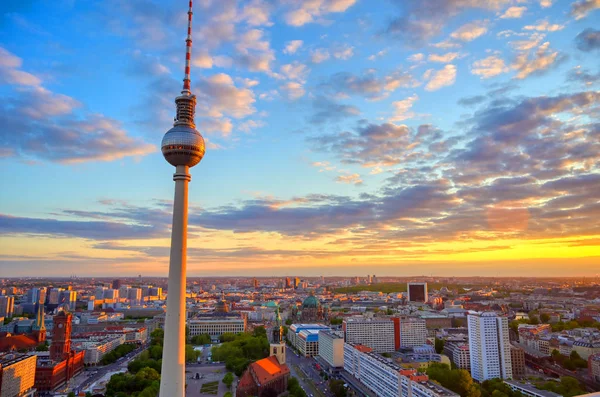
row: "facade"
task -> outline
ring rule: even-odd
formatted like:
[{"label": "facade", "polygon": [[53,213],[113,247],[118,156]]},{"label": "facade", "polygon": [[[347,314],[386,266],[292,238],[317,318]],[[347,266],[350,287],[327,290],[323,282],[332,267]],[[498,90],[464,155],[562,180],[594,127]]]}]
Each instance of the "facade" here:
[{"label": "facade", "polygon": [[426,320],[413,317],[401,317],[399,320],[399,342],[401,348],[420,346],[426,343],[427,336]]},{"label": "facade", "polygon": [[525,354],[524,350],[518,347],[511,345],[510,352],[511,356],[512,374],[514,379],[520,379],[525,377]]},{"label": "facade", "polygon": [[594,354],[588,358],[588,367],[589,375],[595,382],[600,383],[600,354]]},{"label": "facade", "polygon": [[314,356],[318,354],[318,344],[319,340],[318,338],[319,330],[307,329],[301,331],[297,336],[297,343],[296,347],[300,353],[306,357],[310,357]]},{"label": "facade", "polygon": [[459,369],[463,369],[470,370],[470,356],[469,345],[465,343],[446,343],[444,347],[444,354],[448,356],[453,364]]},{"label": "facade", "polygon": [[428,301],[428,296],[427,283],[408,283],[407,286],[408,297],[408,301],[413,302],[422,302],[424,303]]},{"label": "facade", "polygon": [[[330,328],[322,324],[292,324],[288,329],[287,338],[291,345],[298,350],[300,350],[300,338],[299,334],[305,330],[311,330],[316,332],[317,338],[317,347],[318,345],[318,331],[323,330],[329,330]],[[306,341],[302,342],[306,344]],[[314,342],[313,340],[309,342]],[[318,353],[318,346],[317,351]]]},{"label": "facade", "polygon": [[367,346],[379,353],[395,351],[399,345],[396,341],[396,328],[400,329],[394,323],[400,320],[393,320],[390,318],[375,318],[351,317],[344,320],[342,327],[345,337],[345,341],[349,343],[359,344]]},{"label": "facade", "polygon": [[215,313],[211,314],[199,314],[188,320],[187,324],[189,328],[189,334],[192,336],[203,334],[209,334],[214,339],[218,339],[218,337],[224,333],[236,333],[245,332],[247,323],[244,317],[235,313],[222,313],[218,314]]},{"label": "facade", "polygon": [[0,317],[10,318],[13,317],[14,313],[14,297],[12,296],[0,296]]},{"label": "facade", "polygon": [[343,333],[325,330],[320,330],[318,336],[318,355],[332,367],[343,367],[344,361],[344,340]]},{"label": "facade", "polygon": [[0,397],[32,397],[35,393],[35,388],[34,390],[37,357],[35,355],[19,354],[9,354],[0,355]]},{"label": "facade", "polygon": [[345,343],[344,348],[344,369],[379,397],[458,397],[458,395],[430,381],[427,375],[419,374],[413,369],[405,369],[399,366],[389,359],[384,358],[373,352],[365,346]]},{"label": "facade", "polygon": [[468,321],[469,345],[470,352],[471,374],[474,379],[480,382],[493,378],[512,379],[512,371],[510,347],[508,329],[508,321],[506,317],[499,317],[495,312],[483,312],[485,313],[468,314]]}]

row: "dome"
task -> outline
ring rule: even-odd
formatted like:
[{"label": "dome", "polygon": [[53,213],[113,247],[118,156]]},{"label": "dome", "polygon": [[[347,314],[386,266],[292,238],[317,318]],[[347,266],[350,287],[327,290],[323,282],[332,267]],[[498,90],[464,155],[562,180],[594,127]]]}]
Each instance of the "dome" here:
[{"label": "dome", "polygon": [[267,307],[274,308],[278,307],[278,304],[277,303],[273,301],[268,301],[270,302],[267,302],[265,306]]},{"label": "dome", "polygon": [[303,310],[305,308],[318,308],[320,305],[319,301],[317,299],[314,295],[310,295],[303,301],[302,306]]},{"label": "dome", "polygon": [[221,313],[225,313],[229,312],[229,308],[227,304],[224,300],[219,300],[216,305],[215,310],[215,312]]},{"label": "dome", "polygon": [[173,166],[184,165],[192,167],[198,164],[202,159],[205,153],[205,143],[203,137],[196,129],[186,125],[176,125],[167,132],[163,138],[161,146],[161,150],[166,160]]}]

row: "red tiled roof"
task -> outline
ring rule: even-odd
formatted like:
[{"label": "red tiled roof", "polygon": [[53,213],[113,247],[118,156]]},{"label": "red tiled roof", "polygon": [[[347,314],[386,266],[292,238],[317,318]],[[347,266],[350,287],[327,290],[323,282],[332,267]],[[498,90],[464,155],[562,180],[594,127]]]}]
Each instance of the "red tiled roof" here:
[{"label": "red tiled roof", "polygon": [[0,337],[0,351],[6,351],[24,349],[31,349],[37,346],[38,342],[30,337],[25,335],[14,335],[8,336]]},{"label": "red tiled roof", "polygon": [[274,356],[269,356],[269,357],[259,360],[251,364],[250,367],[256,376],[258,380],[261,385],[275,379],[285,375],[289,373],[289,369],[286,364],[279,364],[278,359]]}]

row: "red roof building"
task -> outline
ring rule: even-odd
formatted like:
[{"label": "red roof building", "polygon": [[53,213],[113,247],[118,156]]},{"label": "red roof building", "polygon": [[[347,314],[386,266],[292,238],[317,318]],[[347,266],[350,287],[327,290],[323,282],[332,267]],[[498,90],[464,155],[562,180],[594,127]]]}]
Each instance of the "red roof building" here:
[{"label": "red roof building", "polygon": [[269,356],[269,357],[259,360],[251,364],[241,377],[236,390],[236,397],[248,397],[252,396],[263,397],[276,397],[286,392],[290,371],[286,364],[280,364],[276,356]]}]

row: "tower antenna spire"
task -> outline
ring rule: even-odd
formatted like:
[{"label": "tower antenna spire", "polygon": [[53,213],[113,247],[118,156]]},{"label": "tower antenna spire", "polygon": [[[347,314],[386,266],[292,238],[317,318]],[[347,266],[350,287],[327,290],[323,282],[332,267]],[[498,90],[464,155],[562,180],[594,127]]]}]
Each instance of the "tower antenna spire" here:
[{"label": "tower antenna spire", "polygon": [[192,39],[192,18],[193,14],[192,7],[192,0],[189,0],[188,21],[186,44],[185,70],[185,74],[182,94],[191,95],[191,90],[190,67],[191,61]]}]

